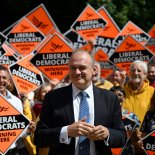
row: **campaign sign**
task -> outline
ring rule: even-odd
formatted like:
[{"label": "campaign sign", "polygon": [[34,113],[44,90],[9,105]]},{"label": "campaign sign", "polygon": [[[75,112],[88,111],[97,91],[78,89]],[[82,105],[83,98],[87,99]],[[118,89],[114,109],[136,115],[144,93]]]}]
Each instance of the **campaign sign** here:
[{"label": "campaign sign", "polygon": [[[123,124],[124,124],[126,131],[133,131],[134,130],[136,126],[136,122],[133,120],[124,115],[122,115]],[[129,143],[129,138],[128,136],[125,146],[122,148],[112,148],[111,151],[112,149],[112,154],[115,155],[119,155],[123,154],[123,153],[125,150],[127,146],[128,141]]]},{"label": "campaign sign", "polygon": [[58,30],[59,32],[58,28],[48,12],[43,4],[40,5],[34,9],[29,13],[26,16],[26,18],[34,24],[43,34],[47,35],[51,29],[52,30],[54,28]]},{"label": "campaign sign", "polygon": [[126,131],[133,131],[134,130],[136,126],[136,122],[132,119],[131,119],[124,115],[122,115],[123,124],[124,124]]},{"label": "campaign sign", "polygon": [[79,49],[79,50],[83,50],[86,51],[91,54],[94,52],[94,45],[93,44],[89,42],[90,43],[88,43],[84,45],[80,48]]},{"label": "campaign sign", "polygon": [[31,53],[40,43],[44,39],[44,35],[40,32],[40,30],[33,25],[28,19],[24,18],[23,18],[16,24],[7,36],[8,37],[7,40],[14,49],[19,53],[24,56],[25,56]]},{"label": "campaign sign", "polygon": [[119,68],[126,71],[127,73],[129,72],[129,68],[131,63],[137,60],[146,61],[144,62],[149,62],[153,55],[150,51],[136,40],[130,35],[128,35],[123,41],[116,49],[115,51],[109,59]]},{"label": "campaign sign", "polygon": [[155,130],[153,131],[149,134],[145,136],[142,140],[143,140],[143,146],[145,150],[148,155],[155,155]]},{"label": "campaign sign", "polygon": [[[55,24],[55,23],[46,9],[44,5],[45,4],[41,4],[34,9],[24,16],[21,18],[25,17],[26,18],[37,28],[45,35],[48,35],[50,30],[54,28],[58,30],[56,31],[59,31],[58,27]],[[11,30],[18,22],[17,20],[16,22],[11,25],[2,32],[7,35]]]},{"label": "campaign sign", "polygon": [[155,38],[155,25],[153,25],[153,26],[148,32],[149,35],[153,38]]},{"label": "campaign sign", "polygon": [[87,51],[91,53],[94,47],[94,45],[90,42],[88,42],[83,38],[76,32],[74,30],[71,30],[67,31],[64,35],[67,39],[73,48],[76,50],[78,49],[79,50],[83,50]]},{"label": "campaign sign", "polygon": [[115,41],[117,44],[118,45],[120,45],[122,41],[123,41],[126,36],[130,34],[131,36],[143,45],[146,44],[146,43],[150,37],[149,35],[140,28],[130,21],[129,21],[124,27],[118,35],[116,36]]},{"label": "campaign sign", "polygon": [[117,46],[117,45],[114,40],[114,38],[105,37],[100,35],[96,38],[95,50],[97,51],[99,48],[102,48],[105,53],[109,55],[107,56],[111,56],[114,52]]},{"label": "campaign sign", "polygon": [[17,60],[17,55],[13,49],[10,49],[12,48],[7,45],[8,44],[3,43],[2,47],[5,51],[4,56],[3,54],[0,58],[0,65],[3,65],[7,67],[11,65],[12,64],[14,64]]},{"label": "campaign sign", "polygon": [[0,57],[4,55],[6,52],[2,46],[0,48]]},{"label": "campaign sign", "polygon": [[13,106],[1,95],[0,96],[0,130],[0,153],[5,154],[6,154],[12,144],[17,141],[20,136],[24,130],[28,125],[29,124],[29,120],[22,114]]},{"label": "campaign sign", "polygon": [[154,54],[155,54],[155,24],[149,31],[148,33],[151,37],[150,38],[146,44],[145,46]]},{"label": "campaign sign", "polygon": [[13,54],[16,58],[19,56],[15,51],[9,44],[7,41],[5,41],[0,48],[1,49],[0,53],[0,57],[4,55],[8,52]]},{"label": "campaign sign", "polygon": [[98,9],[98,13],[102,15],[101,16],[107,21],[107,23],[105,27],[101,33],[97,36],[96,41],[95,47],[96,51],[100,48],[102,48],[104,52],[108,54],[110,57],[114,52],[114,51],[117,46],[117,43],[116,45],[114,38],[115,40],[115,37],[119,34],[120,30],[119,28],[112,18],[104,7],[102,5],[102,7]]},{"label": "campaign sign", "polygon": [[5,42],[6,38],[0,31],[0,48],[4,42]]},{"label": "campaign sign", "polygon": [[122,149],[123,148],[112,148],[111,147],[112,155],[121,155]]},{"label": "campaign sign", "polygon": [[62,33],[55,28],[52,28],[46,36],[47,37],[48,37],[48,35],[52,34],[51,35],[57,34],[66,39]]},{"label": "campaign sign", "polygon": [[18,94],[26,94],[35,90],[40,87],[40,86],[43,82],[43,80],[40,72],[35,66],[30,63],[30,59],[34,56],[31,54],[18,61],[14,64],[9,67],[9,70],[10,72],[15,85],[18,92]]},{"label": "campaign sign", "polygon": [[103,29],[107,23],[100,14],[89,5],[86,6],[86,7],[80,15],[76,20],[71,27],[74,30],[80,34],[84,39],[88,41],[91,40],[95,40],[95,39],[103,30]]},{"label": "campaign sign", "polygon": [[32,59],[30,61],[33,65],[37,67],[45,76],[51,80],[56,79],[57,79],[60,81],[67,75],[69,71],[68,66],[68,61],[72,52],[73,52],[73,48],[69,45],[67,41],[59,35],[57,34],[52,35],[54,36],[50,36],[46,42],[41,48],[39,48]]},{"label": "campaign sign", "polygon": [[65,34],[64,32],[64,36],[68,39],[69,39],[69,40],[71,44],[71,45],[75,50],[80,48],[84,46],[87,42],[87,41],[82,38],[76,31],[72,30],[68,30]]},{"label": "campaign sign", "polygon": [[99,49],[94,55],[94,60],[98,62],[100,64],[101,70],[101,77],[106,79],[106,77],[107,79],[109,75],[112,74],[112,73],[114,69],[115,68],[116,68],[113,63],[109,61],[109,56],[105,53],[104,52],[102,49]]}]

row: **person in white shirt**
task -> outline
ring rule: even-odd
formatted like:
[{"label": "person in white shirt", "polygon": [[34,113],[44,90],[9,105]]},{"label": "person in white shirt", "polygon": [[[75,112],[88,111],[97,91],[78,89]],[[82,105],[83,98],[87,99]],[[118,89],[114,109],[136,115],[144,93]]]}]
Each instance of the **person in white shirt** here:
[{"label": "person in white shirt", "polygon": [[[8,87],[10,82],[10,78],[11,78],[7,68],[1,65],[0,66],[0,94],[14,107],[21,113],[23,114],[23,108],[21,100],[15,96],[10,92],[7,90],[7,86]],[[19,138],[16,143],[13,143],[10,148],[8,152],[7,151],[6,155],[16,155],[16,154],[18,155],[17,143],[18,141],[18,146],[19,144],[21,148],[21,145],[24,145],[21,140],[21,138]],[[21,136],[24,137],[29,136],[27,135],[31,135],[31,133],[35,128],[35,124],[34,122],[30,122],[29,126],[28,126],[27,130],[25,130]]]}]

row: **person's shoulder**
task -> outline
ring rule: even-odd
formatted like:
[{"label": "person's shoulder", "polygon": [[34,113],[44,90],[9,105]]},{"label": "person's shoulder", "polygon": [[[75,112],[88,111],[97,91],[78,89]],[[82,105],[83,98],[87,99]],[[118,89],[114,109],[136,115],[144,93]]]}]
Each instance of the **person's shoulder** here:
[{"label": "person's shoulder", "polygon": [[94,86],[95,91],[99,92],[100,94],[104,94],[106,96],[110,96],[108,95],[112,96],[116,96],[116,94],[115,94],[111,91],[107,89],[104,89]]},{"label": "person's shoulder", "polygon": [[12,106],[22,113],[23,113],[23,105],[21,100],[10,92],[8,91],[7,90],[8,96],[8,98],[7,99]]},{"label": "person's shoulder", "polygon": [[155,88],[149,85],[148,87],[150,89],[148,90],[155,91]]},{"label": "person's shoulder", "polygon": [[61,92],[67,90],[71,88],[71,85],[66,85],[68,86],[65,86],[51,90],[51,92]]},{"label": "person's shoulder", "polygon": [[71,85],[68,85],[60,88],[54,89],[47,93],[46,95],[49,96],[56,96],[65,94],[70,91],[72,90],[71,87]]},{"label": "person's shoulder", "polygon": [[21,101],[18,97],[14,95],[10,92],[8,90],[8,93],[12,100],[17,101],[15,102],[21,103]]}]

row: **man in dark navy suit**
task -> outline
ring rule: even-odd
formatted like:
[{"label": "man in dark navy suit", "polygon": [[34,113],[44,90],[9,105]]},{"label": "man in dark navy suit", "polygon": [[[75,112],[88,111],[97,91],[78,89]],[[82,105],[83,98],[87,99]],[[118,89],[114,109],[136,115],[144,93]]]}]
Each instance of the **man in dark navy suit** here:
[{"label": "man in dark navy suit", "polygon": [[[111,155],[111,147],[123,147],[125,143],[126,139],[125,130],[122,124],[122,118],[120,104],[116,95],[110,91],[102,89],[95,87],[92,83],[92,78],[95,73],[96,69],[94,65],[94,60],[88,52],[79,50],[72,53],[72,55],[69,60],[68,67],[69,65],[69,73],[72,83],[68,86],[53,90],[47,94],[46,94],[42,110],[40,117],[40,121],[38,122],[34,137],[35,144],[39,147],[50,147],[49,155],[79,155],[79,137],[83,136],[89,140],[90,147],[89,153],[83,153],[86,151],[83,151],[82,155]],[[78,94],[82,91],[86,92],[87,96],[86,100],[87,100],[89,108],[89,116],[83,118],[79,120],[79,115],[81,98]],[[89,117],[89,122],[86,121],[87,117]]]}]

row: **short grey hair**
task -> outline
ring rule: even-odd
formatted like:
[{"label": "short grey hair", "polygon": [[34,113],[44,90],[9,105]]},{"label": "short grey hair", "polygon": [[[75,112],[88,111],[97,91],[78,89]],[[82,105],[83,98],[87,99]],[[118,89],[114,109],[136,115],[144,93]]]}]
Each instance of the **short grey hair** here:
[{"label": "short grey hair", "polygon": [[69,59],[69,61],[70,61],[73,55],[77,53],[85,53],[89,55],[90,57],[92,62],[92,66],[96,65],[95,64],[95,61],[93,57],[92,53],[88,52],[90,51],[84,50],[79,49],[73,52],[72,53]]},{"label": "short grey hair", "polygon": [[143,61],[139,60],[137,60],[132,63],[131,64],[129,70],[131,71],[134,65],[136,64],[140,65],[143,69],[144,73],[147,74],[148,70],[147,63]]}]

